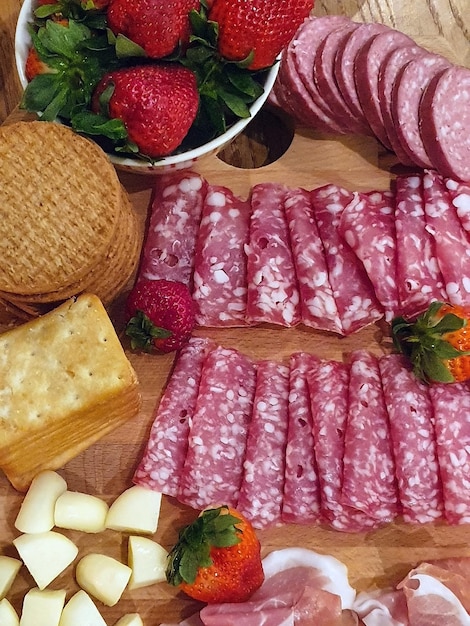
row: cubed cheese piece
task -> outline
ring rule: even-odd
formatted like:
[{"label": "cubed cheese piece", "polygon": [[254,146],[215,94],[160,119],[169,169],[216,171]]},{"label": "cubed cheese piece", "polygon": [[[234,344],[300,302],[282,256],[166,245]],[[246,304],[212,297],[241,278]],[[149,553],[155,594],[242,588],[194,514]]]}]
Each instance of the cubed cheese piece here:
[{"label": "cubed cheese piece", "polygon": [[101,499],[95,496],[78,492],[66,491],[60,495],[56,502],[54,515],[55,525],[61,528],[72,529],[90,533],[95,533],[103,531],[106,526],[106,519],[108,511],[108,504]]},{"label": "cubed cheese piece", "polygon": [[46,470],[38,474],[33,480],[24,498],[15,522],[15,526],[21,533],[32,533],[45,532],[51,530],[54,525],[54,511],[56,500],[67,488],[67,483],[59,474],[53,471]]},{"label": "cubed cheese piece", "polygon": [[41,590],[37,588],[33,588],[27,592],[24,597],[20,622],[20,626],[59,626],[62,611],[65,603],[66,594],[66,590]]},{"label": "cubed cheese piece", "polygon": [[63,610],[60,621],[59,626],[107,626],[105,621],[94,602],[85,591],[80,590],[70,598]]},{"label": "cubed cheese piece", "polygon": [[160,512],[162,493],[136,485],[121,493],[118,497],[110,506],[106,522],[107,528],[120,531],[148,534],[154,534],[157,530]]},{"label": "cubed cheese piece", "polygon": [[114,626],[143,626],[143,621],[138,613],[134,613],[130,614],[126,614],[118,620]]},{"label": "cubed cheese piece", "polygon": [[128,543],[128,564],[131,568],[132,572],[129,584],[129,589],[135,589],[151,585],[166,580],[165,569],[166,571],[168,553],[165,548],[150,538],[138,536],[130,536]]},{"label": "cubed cheese piece", "polygon": [[22,564],[20,560],[10,557],[2,555],[0,558],[0,599],[3,599],[6,595],[11,587],[16,576]]},{"label": "cubed cheese piece", "polygon": [[79,562],[76,569],[76,580],[80,587],[85,591],[108,606],[114,606],[120,599],[127,585],[131,575],[131,568],[115,559],[107,555],[95,553],[90,553],[82,558]]},{"label": "cubed cheese piece", "polygon": [[4,597],[0,602],[0,624],[3,626],[19,626],[19,618],[14,608],[9,601]]}]

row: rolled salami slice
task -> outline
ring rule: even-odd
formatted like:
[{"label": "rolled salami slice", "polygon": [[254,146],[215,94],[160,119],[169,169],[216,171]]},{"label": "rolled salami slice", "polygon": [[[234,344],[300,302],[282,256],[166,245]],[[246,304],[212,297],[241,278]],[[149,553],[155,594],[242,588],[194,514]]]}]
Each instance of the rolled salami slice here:
[{"label": "rolled salami slice", "polygon": [[403,175],[396,178],[396,194],[395,217],[397,257],[396,270],[396,279],[400,314],[411,319],[425,311],[432,300],[445,300],[447,296],[444,287],[444,281],[437,260],[434,244],[434,240],[426,228],[422,184],[422,175]]},{"label": "rolled salami slice", "polygon": [[444,384],[430,384],[429,391],[433,408],[437,447],[438,460],[443,484],[445,519],[451,524],[470,524],[470,460],[468,452],[470,448],[470,395],[468,386],[462,383]]},{"label": "rolled salami slice", "polygon": [[385,310],[385,317],[388,322],[395,316],[398,309],[398,294],[395,276],[396,272],[396,238],[394,213],[395,199],[393,192],[374,191],[369,193],[355,192],[352,200],[342,212],[338,228],[340,234],[351,248],[361,262],[373,286],[378,300]]},{"label": "rolled salami slice", "polygon": [[425,210],[427,229],[434,239],[436,254],[439,266],[443,276],[448,300],[455,305],[468,304],[470,300],[470,248],[468,235],[462,227],[449,193],[442,178],[438,175],[435,170],[425,172],[423,179],[424,206]]},{"label": "rolled salami slice", "polygon": [[229,189],[219,186],[209,186],[204,203],[201,222],[196,243],[193,298],[196,306],[196,321],[198,325],[212,327],[241,326],[246,325],[247,280],[245,247],[249,240],[249,225],[251,213],[250,203],[237,198]]},{"label": "rolled salami slice", "polygon": [[206,182],[199,174],[189,171],[155,177],[156,181],[150,205],[149,221],[139,269],[138,277],[152,280],[165,279],[184,283],[190,287],[194,263],[195,243],[201,217],[202,208],[207,186]]},{"label": "rolled salami slice", "polygon": [[315,356],[300,352],[291,355],[290,364],[288,414],[289,418],[285,464],[285,473],[282,512],[282,521],[286,523],[311,524],[319,521],[320,511],[320,496],[318,476],[315,457],[313,435],[312,430],[313,424],[307,378],[307,373],[315,360]]},{"label": "rolled salami slice", "polygon": [[223,503],[234,506],[238,499],[242,476],[248,429],[252,413],[256,376],[254,363],[246,356],[233,349],[218,347],[209,353],[204,362],[197,400],[189,435],[188,448],[179,488],[178,499],[185,504],[199,510],[212,505]]},{"label": "rolled salami slice", "polygon": [[465,183],[451,179],[447,179],[445,183],[451,197],[452,203],[454,205],[461,224],[465,231],[470,233],[470,183]]},{"label": "rolled salami slice", "polygon": [[288,327],[294,326],[300,322],[300,300],[286,217],[284,211],[284,203],[287,189],[284,185],[273,183],[259,183],[252,188],[251,199],[252,212],[250,226],[250,241],[246,247],[247,259],[247,276],[248,284],[246,318],[249,323],[266,322]]},{"label": "rolled salami slice", "polygon": [[344,466],[341,497],[343,503],[359,510],[383,523],[392,521],[397,515],[399,510],[395,465],[391,443],[389,421],[384,399],[377,357],[364,350],[356,350],[351,355],[351,369],[348,394],[349,402],[348,416],[345,435]]},{"label": "rolled salami slice", "polygon": [[341,187],[334,185],[328,185],[315,189],[311,193],[312,204],[319,232],[325,251],[330,282],[341,322],[344,335],[348,335],[374,322],[383,317],[383,310],[377,299],[372,285],[362,264],[350,247],[339,234],[338,227],[343,210],[349,204],[353,197],[352,193]]},{"label": "rolled salami slice", "polygon": [[159,404],[155,408],[153,421],[145,450],[133,477],[133,482],[171,496],[177,496],[182,471],[187,452],[190,424],[194,415],[204,360],[211,349],[216,345],[208,339],[192,337],[177,355],[174,366]]},{"label": "rolled salami slice", "polygon": [[287,423],[289,391],[289,368],[282,364],[272,361],[259,361],[257,365],[256,386],[252,418],[250,423],[244,467],[244,471],[237,508],[258,529],[281,524],[281,518],[288,422]]},{"label": "rolled salami slice", "polygon": [[304,324],[319,330],[331,331],[342,334],[342,327],[329,279],[324,249],[315,220],[311,203],[310,192],[303,189],[288,189],[286,195],[284,204],[300,295],[301,317]]},{"label": "rolled salami slice", "polygon": [[390,429],[402,515],[405,522],[416,523],[429,523],[441,518],[443,513],[443,501],[442,486],[436,448],[436,439],[432,422],[433,412],[428,386],[418,380],[411,370],[405,358],[397,353],[380,357],[379,365],[384,397],[390,422]]}]

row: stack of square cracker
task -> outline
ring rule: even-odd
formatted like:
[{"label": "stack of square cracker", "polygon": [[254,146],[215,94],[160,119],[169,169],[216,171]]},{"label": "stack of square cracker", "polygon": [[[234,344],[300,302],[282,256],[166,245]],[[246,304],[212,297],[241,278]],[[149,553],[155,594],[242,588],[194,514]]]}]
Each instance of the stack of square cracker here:
[{"label": "stack of square cracker", "polygon": [[94,143],[78,135],[66,126],[50,122],[17,122],[0,130],[0,308],[24,319],[40,315],[72,296],[86,291],[95,293],[105,305],[111,302],[125,286],[137,265],[141,241],[137,219],[130,201],[105,153]]}]

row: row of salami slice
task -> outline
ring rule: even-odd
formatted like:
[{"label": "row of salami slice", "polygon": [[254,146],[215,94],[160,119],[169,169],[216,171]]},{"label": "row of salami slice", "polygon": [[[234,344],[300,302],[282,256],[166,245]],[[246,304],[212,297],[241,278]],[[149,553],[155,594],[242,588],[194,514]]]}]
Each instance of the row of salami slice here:
[{"label": "row of salami slice", "polygon": [[393,150],[402,164],[437,169],[443,176],[470,181],[470,70],[452,63],[442,56],[426,50],[405,34],[379,23],[357,23],[344,16],[311,17],[302,24],[282,57],[279,74],[270,100],[285,110],[302,123],[324,132],[345,134],[354,133],[374,136],[387,148]]},{"label": "row of salami slice", "polygon": [[268,323],[289,327],[302,323],[314,329],[348,335],[384,317],[389,322],[396,314],[412,317],[424,311],[432,300],[440,299],[459,304],[470,304],[470,244],[470,185],[442,178],[433,169],[419,174],[399,176],[388,191],[355,192],[333,184],[310,190],[274,183],[263,183],[253,186],[248,200],[238,198],[226,187],[211,185],[196,172],[179,173],[158,178],[150,208],[149,222],[138,277],[152,280],[162,278],[183,282],[192,290],[198,325],[205,327],[247,326]]},{"label": "row of salami slice", "polygon": [[426,386],[417,380],[400,354],[377,356],[363,349],[352,352],[345,362],[318,358],[306,352],[293,353],[287,363],[270,360],[253,360],[237,350],[217,345],[207,338],[193,337],[180,353],[156,411],[147,446],[134,475],[135,482],[168,495],[197,510],[220,503],[236,506],[258,529],[286,523],[309,524],[320,523],[345,532],[367,532],[401,516],[406,523],[424,523],[445,521],[451,524],[470,523],[470,463],[467,450],[470,444],[470,392],[464,384]]}]

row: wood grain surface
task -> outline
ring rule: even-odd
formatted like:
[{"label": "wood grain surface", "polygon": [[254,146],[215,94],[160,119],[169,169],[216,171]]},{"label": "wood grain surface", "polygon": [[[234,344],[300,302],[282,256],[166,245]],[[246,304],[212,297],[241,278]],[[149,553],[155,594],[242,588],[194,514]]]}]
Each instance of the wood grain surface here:
[{"label": "wood grain surface", "polygon": [[[291,121],[282,118],[262,126],[258,135],[241,137],[224,155],[228,163],[214,156],[196,167],[212,183],[225,185],[245,197],[254,183],[266,181],[278,181],[311,189],[325,183],[340,183],[352,190],[386,189],[396,170],[396,163],[391,155],[382,151],[374,139],[362,137],[326,137],[308,129],[293,128]],[[415,563],[429,558],[470,555],[467,526],[453,528],[439,524],[414,527],[396,523],[377,531],[361,534],[344,534],[313,526],[284,526],[259,533],[264,555],[281,546],[303,546],[339,557],[349,568],[351,583],[359,590],[397,583]],[[143,405],[138,417],[100,441],[60,470],[71,489],[95,494],[110,502],[131,483],[132,475],[144,447],[154,411],[171,368],[173,357],[137,354],[127,351],[141,382]],[[404,0],[373,2],[333,1],[317,3],[316,13],[343,13],[358,19],[382,21],[401,29],[432,49],[447,47],[460,62],[468,62],[468,14],[464,22],[463,5],[469,0],[438,0],[409,3]],[[351,337],[343,339],[304,328],[284,329],[263,325],[254,329],[196,330],[197,335],[212,337],[222,345],[234,347],[255,358],[285,359],[296,350],[306,350],[323,357],[340,359],[354,348],[362,347],[379,354],[389,351],[389,340],[383,327],[375,325]],[[163,583],[147,588],[125,593],[120,602],[113,608],[98,605],[108,625],[112,626],[123,613],[139,612],[146,626],[156,626],[165,621],[176,621],[194,612],[199,606]],[[14,21],[19,2],[1,0],[2,94],[4,98],[0,112],[9,113],[18,102],[13,95],[15,82],[14,72],[5,72],[5,61],[11,51]],[[13,525],[22,497],[13,490],[4,477],[0,475],[0,554],[17,556],[11,541],[18,534]],[[77,544],[82,555],[92,551],[101,551],[126,561],[127,536],[111,531],[95,535],[66,532]],[[196,513],[169,498],[164,498],[159,529],[154,538],[168,548],[175,542],[179,527],[193,518]],[[146,217],[153,178],[122,173],[121,179],[143,224]],[[289,146],[283,155],[264,167],[246,168],[266,152],[266,146],[278,144],[280,129]],[[31,577],[23,567],[8,596],[19,612],[24,594],[34,584]],[[111,308],[110,313],[123,344],[128,349],[122,318],[123,296]],[[68,597],[77,589],[72,567],[50,586],[67,589]],[[23,117],[16,111],[7,122]],[[236,168],[233,163],[246,164]]]}]

